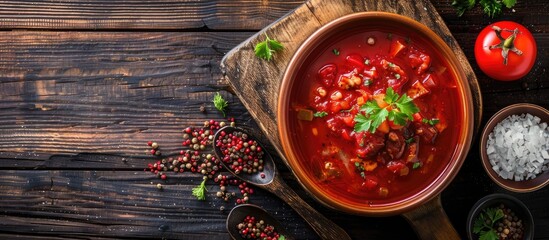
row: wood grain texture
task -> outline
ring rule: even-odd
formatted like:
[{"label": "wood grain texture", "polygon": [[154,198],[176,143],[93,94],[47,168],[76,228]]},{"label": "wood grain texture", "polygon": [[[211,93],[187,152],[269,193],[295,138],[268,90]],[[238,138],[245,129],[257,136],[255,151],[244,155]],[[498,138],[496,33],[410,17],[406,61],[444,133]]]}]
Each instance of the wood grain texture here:
[{"label": "wood grain texture", "polygon": [[[251,34],[245,33],[142,33],[44,32],[3,32],[0,36],[0,108],[3,113],[0,117],[0,152],[76,153],[89,152],[145,156],[143,144],[150,140],[159,141],[161,148],[166,154],[178,152],[181,144],[181,130],[187,126],[200,126],[207,119],[223,120],[222,116],[210,103],[215,92],[220,91],[229,102],[229,107],[237,122],[244,123],[250,120],[246,111],[235,97],[225,91],[227,84],[221,80],[221,72],[218,66],[223,53]],[[201,113],[198,108],[204,104],[207,113]]]},{"label": "wood grain texture", "polygon": [[[199,175],[184,174],[170,177],[163,192],[158,192],[154,186],[159,180],[142,171],[143,167],[154,158],[144,154],[147,140],[158,140],[165,155],[180,151],[181,129],[189,125],[197,126],[207,119],[224,119],[210,104],[212,94],[219,91],[229,100],[231,116],[267,141],[239,98],[233,94],[218,65],[226,52],[305,1],[90,1],[63,0],[59,1],[0,1],[0,166],[0,239],[159,239],[163,237],[175,239],[227,239],[224,220],[227,214],[218,210],[222,203],[213,198],[217,185],[208,183],[209,194],[206,203],[191,199],[189,192],[200,180]],[[514,12],[505,9],[501,17],[494,19],[483,16],[479,6],[458,18],[449,0],[431,0],[465,53],[477,76],[483,94],[484,106],[483,124],[496,111],[512,103],[530,102],[549,107],[547,74],[549,65],[549,5],[546,0],[518,1]],[[497,82],[481,73],[475,63],[473,49],[476,34],[487,24],[504,19],[520,22],[531,30],[538,43],[538,59],[532,72],[521,80],[510,83]],[[549,239],[549,211],[547,205],[548,188],[528,194],[514,194],[501,189],[488,178],[481,166],[478,153],[479,146],[475,144],[458,175],[442,194],[442,204],[456,230],[464,237],[467,213],[476,201],[487,194],[498,192],[510,194],[522,200],[530,209],[536,220],[536,239]],[[415,235],[408,223],[401,217],[368,218],[335,212],[317,203],[303,190],[280,160],[275,159],[285,181],[309,204],[347,231],[353,239],[414,239]],[[302,239],[315,239],[314,232],[291,208],[269,193],[259,189],[250,201],[267,209],[296,236]],[[313,15],[301,11],[300,20],[305,24],[321,23]],[[280,33],[287,39],[291,37],[301,38],[308,34],[300,29],[293,32]],[[372,5],[369,1],[353,3],[359,8]],[[292,54],[284,52],[275,58],[289,58]],[[198,113],[201,104],[206,106],[207,114]],[[398,9],[397,0],[386,3]],[[272,83],[265,81],[262,86],[271,87]]]},{"label": "wood grain texture", "polygon": [[91,0],[82,1],[74,0],[62,0],[60,1],[3,1],[0,10],[0,29],[87,29],[91,30],[102,29],[158,29],[181,30],[187,29],[208,30],[233,30],[237,29],[250,30],[257,30],[280,17],[303,2],[298,0],[288,1],[265,1],[237,0],[225,1],[221,0],[211,1],[191,0],[193,1],[178,0],[172,1],[168,0],[150,1],[123,0],[119,1]]}]

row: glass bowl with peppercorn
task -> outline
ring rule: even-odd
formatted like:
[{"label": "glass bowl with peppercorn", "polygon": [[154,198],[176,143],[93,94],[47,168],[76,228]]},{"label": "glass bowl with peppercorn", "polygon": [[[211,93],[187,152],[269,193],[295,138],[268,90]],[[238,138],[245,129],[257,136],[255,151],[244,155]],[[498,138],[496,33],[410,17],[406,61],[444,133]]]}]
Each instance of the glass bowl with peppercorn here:
[{"label": "glass bowl with peppercorn", "polygon": [[491,240],[506,239],[513,240],[534,239],[534,223],[532,215],[526,205],[516,198],[506,194],[495,193],[484,197],[477,202],[469,213],[466,227],[468,239],[473,240],[482,239]]}]

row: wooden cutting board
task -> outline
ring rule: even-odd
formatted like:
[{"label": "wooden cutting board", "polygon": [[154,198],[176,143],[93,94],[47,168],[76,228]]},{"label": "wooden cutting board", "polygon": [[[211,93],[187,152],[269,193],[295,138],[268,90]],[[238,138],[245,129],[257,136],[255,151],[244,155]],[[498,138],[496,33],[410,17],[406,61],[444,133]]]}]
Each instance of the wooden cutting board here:
[{"label": "wooden cutting board", "polygon": [[[271,24],[233,49],[222,59],[221,66],[224,77],[228,80],[233,91],[241,100],[278,152],[281,158],[286,162],[283,156],[277,128],[277,106],[279,89],[285,69],[291,58],[302,42],[320,27],[337,18],[354,12],[371,11],[382,11],[396,13],[412,18],[424,24],[440,36],[449,46],[453,50],[465,71],[474,99],[474,105],[475,134],[480,125],[482,110],[482,100],[478,83],[475,75],[465,55],[445,24],[443,20],[431,3],[427,0],[406,1],[390,0],[379,1],[375,0],[310,0],[277,21]],[[254,53],[254,45],[265,39],[265,34],[283,43],[285,50],[276,53],[273,60],[267,61],[257,58]]]},{"label": "wooden cutting board", "polygon": [[[400,14],[419,21],[431,29],[443,39],[455,53],[465,71],[473,96],[475,134],[480,126],[482,110],[482,100],[478,83],[475,75],[465,55],[432,4],[427,0],[406,1],[390,0],[310,0],[248,39],[233,49],[222,59],[221,66],[224,76],[229,82],[232,89],[255,119],[274,147],[283,161],[287,163],[282,150],[277,129],[277,106],[279,90],[284,72],[292,56],[304,41],[318,28],[339,17],[356,12],[369,11],[382,11]],[[412,211],[405,213],[404,217],[413,225],[421,239],[460,239],[459,235],[452,227],[441,206],[439,195],[432,200]],[[273,60],[268,61],[257,58],[254,53],[254,45],[265,39],[265,34],[283,43],[285,50],[276,53]]]}]

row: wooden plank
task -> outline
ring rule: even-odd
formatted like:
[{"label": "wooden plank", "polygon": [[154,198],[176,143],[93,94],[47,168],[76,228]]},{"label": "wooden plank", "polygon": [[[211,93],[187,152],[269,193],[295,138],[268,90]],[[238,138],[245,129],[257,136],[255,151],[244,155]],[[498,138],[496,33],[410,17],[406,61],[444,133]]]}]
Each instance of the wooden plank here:
[{"label": "wooden plank", "polygon": [[[71,153],[75,154],[87,152],[145,156],[146,142],[150,140],[158,141],[166,155],[178,152],[181,148],[181,130],[187,126],[201,126],[205,119],[223,120],[222,115],[210,104],[214,93],[220,91],[229,102],[230,114],[241,124],[254,124],[237,98],[227,92],[227,83],[223,81],[218,65],[224,53],[251,34],[247,33],[181,33],[57,32],[3,32],[0,36],[0,107],[0,155],[8,153],[50,153],[39,158],[46,160],[53,154]],[[202,114],[198,108],[204,104],[207,112]],[[32,156],[30,162],[37,159]],[[0,165],[6,166],[4,160]]]},{"label": "wooden plank", "polygon": [[302,3],[303,0],[286,1],[282,0],[270,1],[259,1],[237,0],[225,1],[221,0],[201,1],[170,0],[148,1],[123,0],[119,1],[108,1],[104,0],[96,1],[87,0],[83,1],[72,0],[50,1],[27,1],[13,0],[0,2],[0,29],[88,29],[92,30],[103,29],[162,29],[181,30],[185,29],[220,30],[244,30],[260,29]]},{"label": "wooden plank", "polygon": [[[221,66],[224,74],[237,95],[259,124],[263,131],[268,134],[270,141],[283,157],[277,129],[276,116],[279,88],[285,68],[294,52],[309,35],[321,26],[338,17],[355,12],[366,11],[383,11],[396,13],[410,17],[424,24],[436,33],[453,49],[465,72],[474,97],[475,115],[475,127],[479,128],[482,114],[482,100],[480,96],[480,89],[475,75],[465,55],[434,7],[429,1],[402,2],[396,1],[351,1],[335,0],[323,1],[311,0],[278,21],[268,26],[262,31],[251,37],[229,52],[222,61]],[[275,37],[285,45],[284,51],[277,53],[275,61],[267,62],[254,57],[253,47],[256,43],[262,40],[265,33]]]},{"label": "wooden plank", "polygon": [[[201,176],[187,173],[170,176],[166,182],[162,182],[164,188],[161,192],[155,187],[159,180],[141,172],[93,171],[48,171],[0,170],[0,233],[9,238],[40,237],[45,238],[50,237],[59,239],[70,238],[116,238],[147,239],[154,238],[189,239],[228,239],[225,224],[226,216],[235,203],[226,203],[214,197],[218,187],[212,182],[207,183],[207,201],[198,201],[191,194],[191,189],[201,181]],[[368,236],[372,239],[407,239],[414,234],[410,228],[404,228],[398,231],[391,231],[395,224],[405,225],[404,220],[398,217],[382,218],[372,218],[358,217],[337,213],[317,205],[305,195],[305,199],[342,226],[354,237]],[[304,221],[285,204],[275,197],[260,189],[250,197],[252,203],[262,206],[276,218],[298,239],[316,239],[316,236]],[[298,184],[294,181],[288,182],[293,188]],[[220,206],[224,206],[226,210],[220,211]],[[298,190],[299,194],[304,195],[303,190]],[[233,191],[237,188],[230,187],[229,191]]]}]

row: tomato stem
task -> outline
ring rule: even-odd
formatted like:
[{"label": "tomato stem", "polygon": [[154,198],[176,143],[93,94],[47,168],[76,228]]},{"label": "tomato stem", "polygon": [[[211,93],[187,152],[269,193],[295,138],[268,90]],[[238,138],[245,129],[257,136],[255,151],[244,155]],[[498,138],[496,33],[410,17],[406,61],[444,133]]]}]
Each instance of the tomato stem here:
[{"label": "tomato stem", "polygon": [[[502,29],[499,27],[494,25],[492,28],[495,32],[497,36],[501,41],[501,42],[495,45],[490,46],[489,48],[490,50],[500,48],[502,49],[502,56],[504,59],[503,64],[507,66],[508,56],[508,52],[510,51],[515,53],[520,56],[523,52],[515,47],[514,44],[514,40],[516,39],[517,35],[519,32],[518,27],[513,30],[506,29]],[[502,30],[503,31],[512,32],[512,33],[509,37],[505,38],[501,35]]]}]

